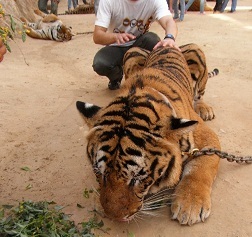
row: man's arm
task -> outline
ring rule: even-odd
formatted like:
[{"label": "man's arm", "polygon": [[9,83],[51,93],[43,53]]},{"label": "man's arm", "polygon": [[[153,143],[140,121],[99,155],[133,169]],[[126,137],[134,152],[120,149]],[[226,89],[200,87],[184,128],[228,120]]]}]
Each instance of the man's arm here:
[{"label": "man's arm", "polygon": [[119,45],[129,41],[135,39],[135,36],[131,34],[125,33],[111,33],[107,32],[107,28],[106,28],[99,26],[95,26],[94,30],[93,39],[94,43],[96,44],[107,45],[116,43]]},{"label": "man's arm", "polygon": [[[177,26],[175,22],[172,17],[173,16],[164,16],[158,21],[159,23],[165,31],[165,33],[164,38],[165,36],[165,35],[169,34],[173,35],[174,39],[176,39],[177,33]],[[170,38],[166,38],[157,43],[153,49],[154,50],[158,48],[158,47],[167,46],[174,47],[180,50],[178,46],[176,45],[175,40],[174,40]]]}]

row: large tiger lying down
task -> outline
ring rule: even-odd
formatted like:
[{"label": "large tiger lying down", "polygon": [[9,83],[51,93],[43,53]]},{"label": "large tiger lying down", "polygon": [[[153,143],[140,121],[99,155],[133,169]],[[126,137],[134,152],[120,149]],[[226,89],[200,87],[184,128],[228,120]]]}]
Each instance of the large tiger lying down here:
[{"label": "large tiger lying down", "polygon": [[63,23],[56,15],[52,14],[46,14],[37,9],[33,11],[38,15],[43,18],[34,23],[28,22],[25,18],[21,17],[21,21],[25,24],[25,28],[27,29],[27,33],[30,37],[38,39],[53,40],[62,42],[63,41],[67,41],[71,40],[74,35],[71,31],[71,28],[63,24]]},{"label": "large tiger lying down", "polygon": [[[189,44],[180,47],[182,52],[172,48],[166,47],[150,52],[136,48],[129,49],[124,58],[124,69],[126,81],[120,91],[118,96],[106,106],[102,108],[98,106],[78,101],[76,104],[90,130],[87,139],[87,154],[91,162],[100,186],[100,201],[106,214],[109,218],[121,221],[128,221],[148,210],[148,196],[154,194],[158,196],[167,188],[175,188],[171,206],[172,219],[176,219],[182,224],[190,225],[203,221],[209,216],[211,208],[211,193],[212,185],[218,170],[219,157],[215,155],[205,155],[187,160],[189,154],[193,149],[212,148],[220,149],[218,137],[206,124],[203,120],[210,120],[214,118],[212,108],[205,104],[202,99],[208,77],[207,68],[204,54],[196,44]],[[153,200],[149,206],[154,205]]]}]

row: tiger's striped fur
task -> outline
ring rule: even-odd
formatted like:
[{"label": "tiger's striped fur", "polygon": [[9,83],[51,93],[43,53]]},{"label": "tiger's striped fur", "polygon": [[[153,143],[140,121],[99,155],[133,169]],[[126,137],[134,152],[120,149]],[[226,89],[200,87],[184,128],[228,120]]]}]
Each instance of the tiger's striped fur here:
[{"label": "tiger's striped fur", "polygon": [[[87,155],[91,162],[100,186],[100,200],[106,215],[114,220],[129,221],[143,211],[146,195],[157,194],[166,188],[175,188],[171,209],[173,219],[177,219],[182,224],[193,224],[204,220],[209,216],[211,207],[211,192],[212,184],[217,172],[219,159],[216,155],[208,156],[203,156],[184,162],[188,157],[187,153],[196,148],[214,147],[220,149],[218,138],[195,111],[192,105],[196,103],[204,118],[213,119],[213,112],[202,100],[208,75],[204,54],[196,44],[181,46],[182,53],[173,48],[166,47],[150,52],[137,48],[130,49],[126,54],[124,60],[124,68],[126,81],[120,91],[118,96],[111,101],[108,105],[102,108],[98,106],[78,101],[76,105],[90,129],[87,139]],[[195,75],[193,80],[191,74]]]},{"label": "tiger's striped fur", "polygon": [[43,18],[34,23],[28,22],[25,18],[21,17],[21,21],[25,24],[25,28],[27,29],[27,33],[30,37],[38,39],[52,40],[62,42],[71,40],[74,35],[71,31],[71,27],[66,27],[63,23],[56,15],[52,14],[45,14],[39,10],[37,9],[33,11],[38,15],[42,17]]}]

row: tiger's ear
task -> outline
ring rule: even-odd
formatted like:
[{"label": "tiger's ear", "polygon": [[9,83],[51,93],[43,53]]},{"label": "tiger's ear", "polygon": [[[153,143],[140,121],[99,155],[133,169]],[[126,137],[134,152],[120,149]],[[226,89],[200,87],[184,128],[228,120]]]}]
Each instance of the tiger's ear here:
[{"label": "tiger's ear", "polygon": [[180,136],[184,134],[194,130],[194,129],[198,123],[198,121],[185,119],[179,118],[174,118],[174,117],[171,119],[170,128],[172,130],[172,134],[173,133]]},{"label": "tiger's ear", "polygon": [[84,118],[85,121],[89,127],[92,127],[94,124],[96,120],[96,116],[98,112],[101,108],[101,107],[91,104],[79,101],[77,101],[76,104],[76,106],[78,110]]}]

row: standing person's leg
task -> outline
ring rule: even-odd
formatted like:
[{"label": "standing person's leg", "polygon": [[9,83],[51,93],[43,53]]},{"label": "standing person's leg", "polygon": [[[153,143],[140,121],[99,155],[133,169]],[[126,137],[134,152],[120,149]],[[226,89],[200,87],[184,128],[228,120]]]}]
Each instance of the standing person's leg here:
[{"label": "standing person's leg", "polygon": [[187,11],[193,3],[195,0],[189,0],[186,5],[185,7],[185,11]]},{"label": "standing person's leg", "polygon": [[52,13],[57,16],[58,14],[58,6],[59,0],[51,0],[51,13]]},{"label": "standing person's leg", "polygon": [[72,4],[72,0],[68,0],[68,11],[72,10],[71,9]]},{"label": "standing person's leg", "polygon": [[185,0],[180,0],[180,21],[183,21],[185,12]]},{"label": "standing person's leg", "polygon": [[231,9],[230,13],[231,12],[235,12],[236,11],[237,1],[238,0],[232,0]]},{"label": "standing person's leg", "polygon": [[45,13],[46,14],[50,13],[47,11],[47,6],[48,0],[38,0],[38,6],[39,10]]},{"label": "standing person's leg", "polygon": [[173,19],[178,19],[179,17],[178,2],[178,0],[173,0],[173,6],[172,6],[174,13]]},{"label": "standing person's leg", "polygon": [[224,0],[221,8],[220,12],[224,12],[225,9],[229,1],[230,0]]},{"label": "standing person's leg", "polygon": [[72,0],[73,4],[73,5],[74,10],[78,5],[78,1],[76,0]]},{"label": "standing person's leg", "polygon": [[121,81],[123,77],[123,59],[124,55],[129,48],[130,47],[128,47],[127,47],[105,46],[97,52],[94,58],[93,63],[93,68],[96,73],[101,76],[105,76],[108,77],[109,81],[108,88],[111,90],[115,90],[120,88]]},{"label": "standing person's leg", "polygon": [[206,0],[200,0],[200,13],[203,14],[204,13],[205,1]]},{"label": "standing person's leg", "polygon": [[220,12],[222,8],[223,2],[223,0],[216,0],[216,3],[213,10],[214,14],[216,12]]}]

